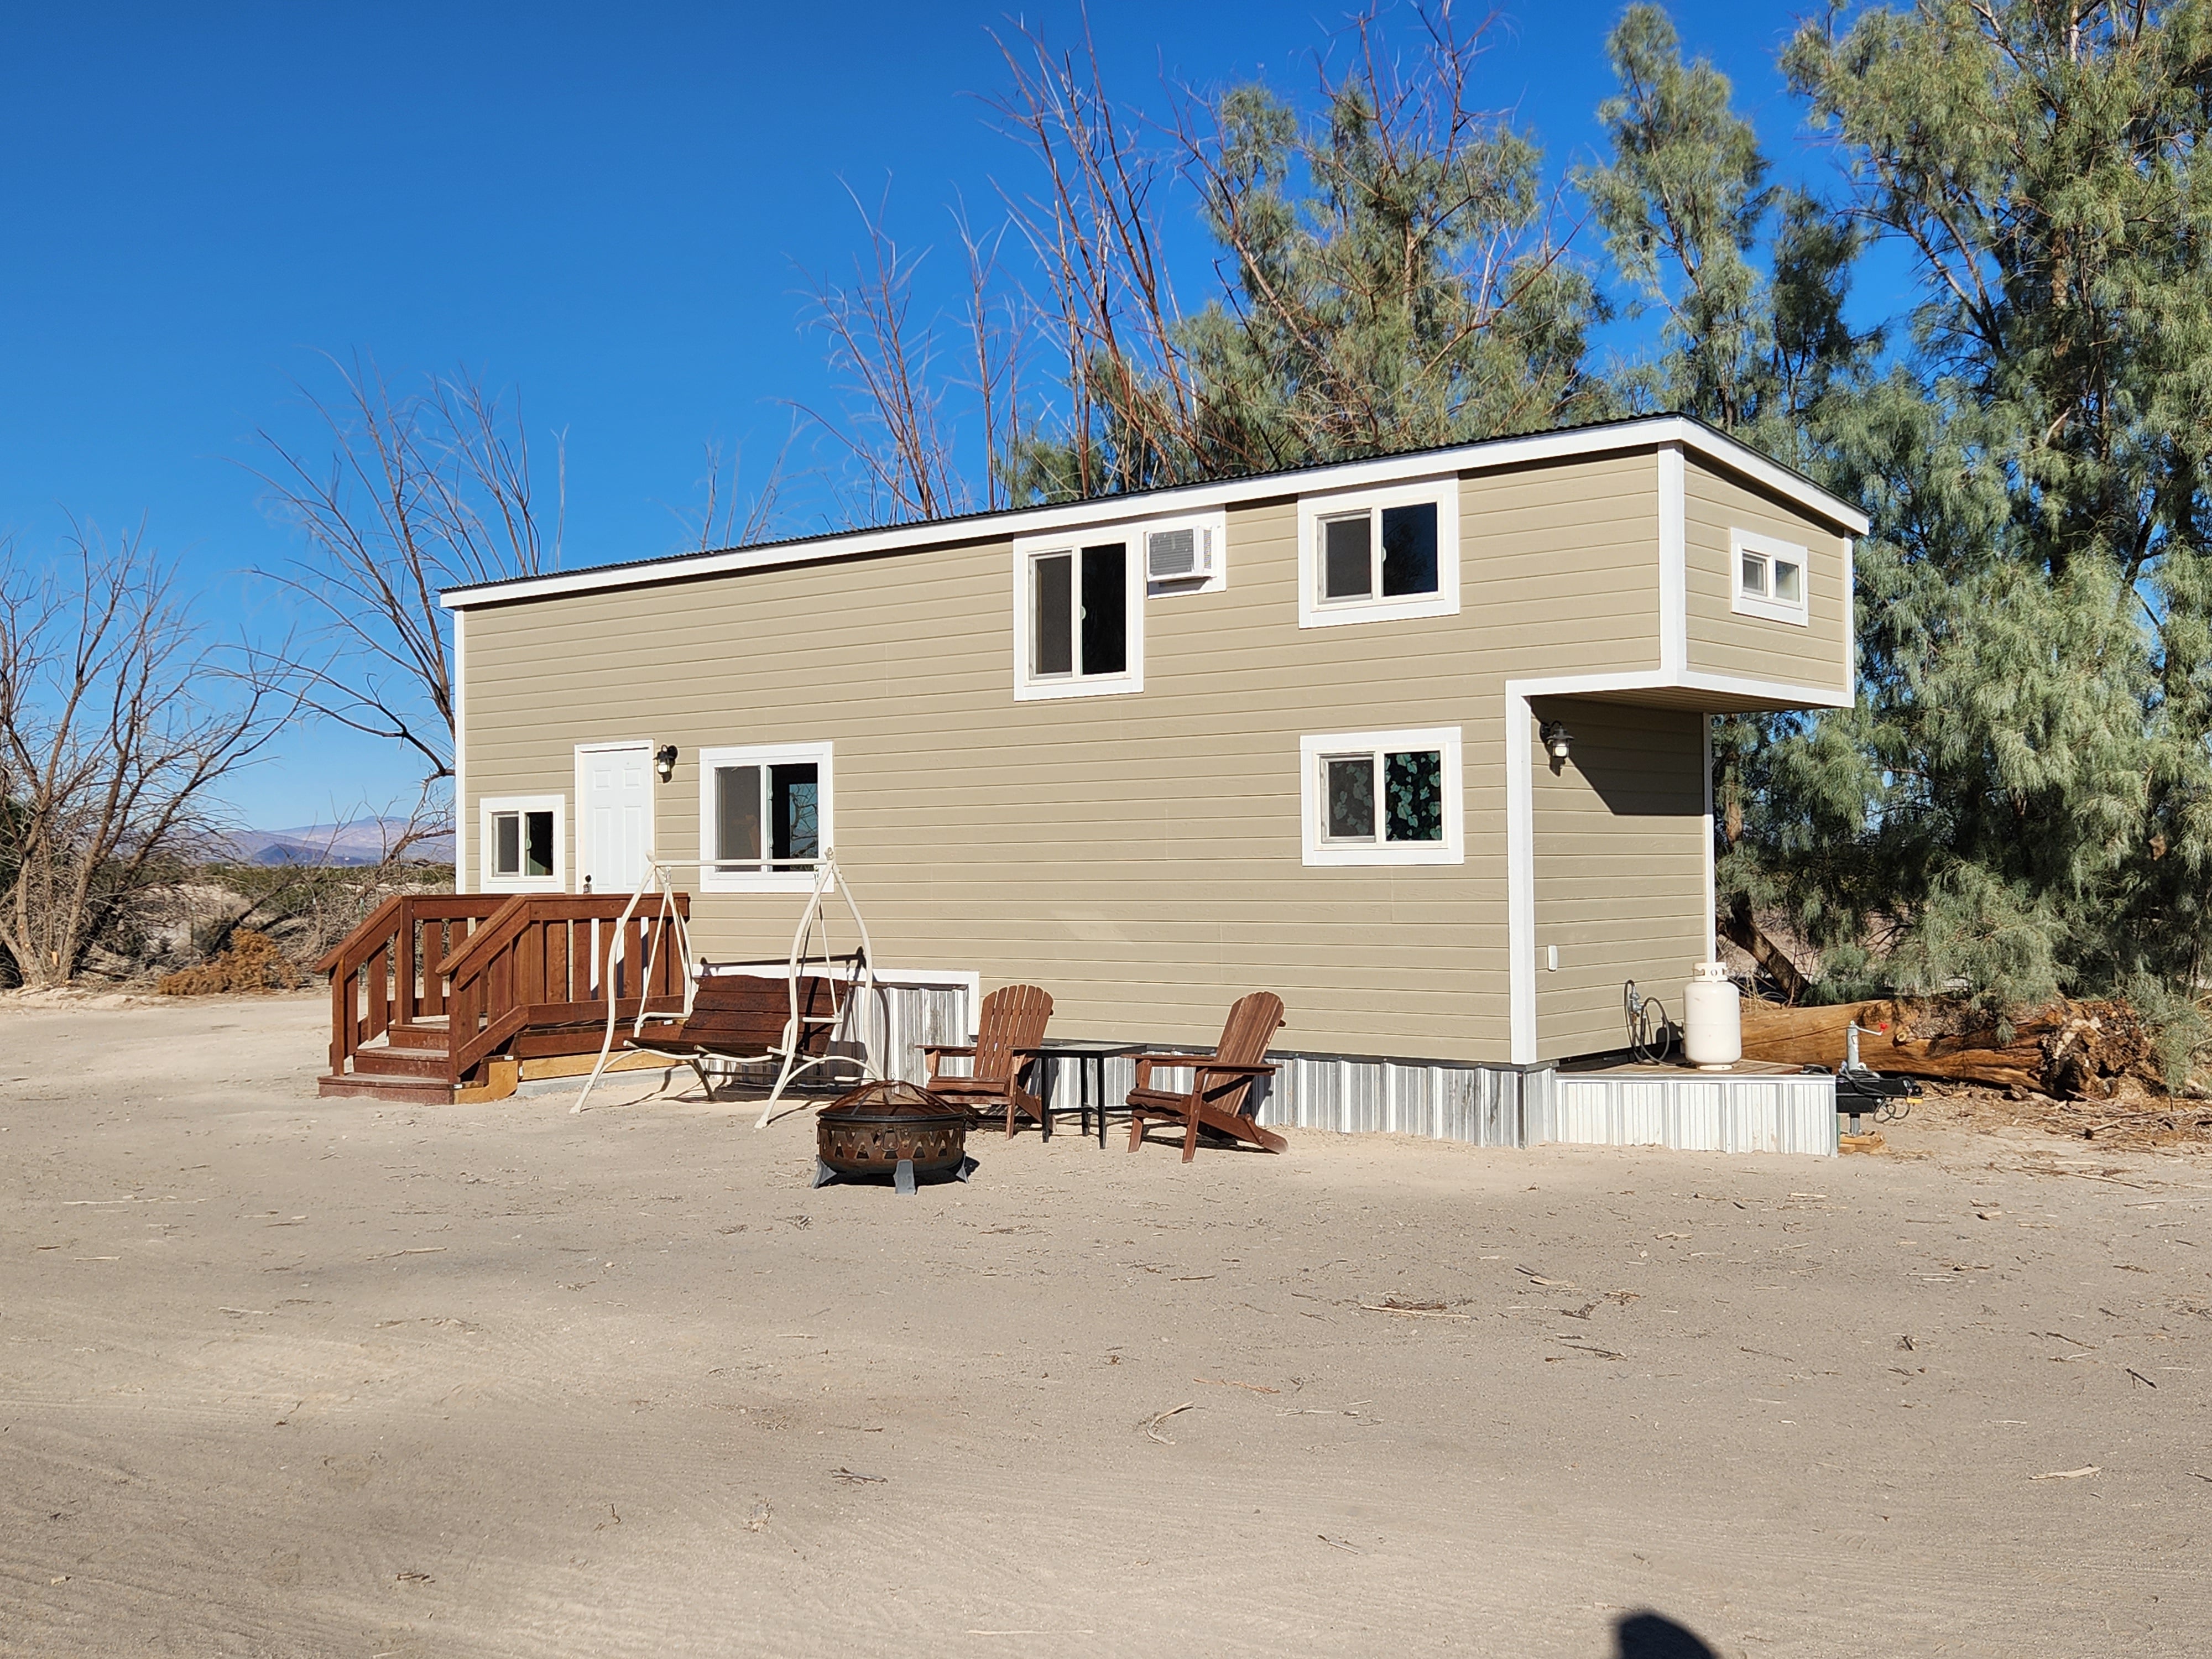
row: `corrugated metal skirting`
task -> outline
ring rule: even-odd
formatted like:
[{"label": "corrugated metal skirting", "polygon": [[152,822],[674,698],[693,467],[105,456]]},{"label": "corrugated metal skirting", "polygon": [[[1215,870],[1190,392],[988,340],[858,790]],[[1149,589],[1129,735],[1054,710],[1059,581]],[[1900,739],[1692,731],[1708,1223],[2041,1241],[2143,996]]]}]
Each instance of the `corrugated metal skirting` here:
[{"label": "corrugated metal skirting", "polygon": [[957,986],[916,984],[879,984],[872,1005],[864,1000],[855,1006],[857,1019],[838,1036],[863,1042],[887,1076],[920,1084],[926,1073],[925,1063],[916,1044],[962,1044],[969,1041],[973,1031],[965,989]]},{"label": "corrugated metal skirting", "polygon": [[1522,1076],[1517,1071],[1416,1061],[1295,1055],[1283,1066],[1260,1110],[1261,1122],[1351,1133],[1392,1133],[1490,1146],[1516,1146],[1522,1144]]},{"label": "corrugated metal skirting", "polygon": [[[1834,1154],[1838,1132],[1832,1077],[1567,1073],[1410,1060],[1291,1054],[1262,1087],[1261,1122],[1342,1133],[1392,1133],[1497,1148],[1559,1144],[1663,1146],[1677,1150]],[[889,1075],[920,1083],[926,1071],[916,1044],[966,1042],[973,1033],[967,991],[957,983],[881,983],[872,1001],[856,998],[841,1042],[863,1044]],[[1077,1112],[1087,1074],[1094,1101],[1121,1111],[1134,1080],[1134,1064],[1125,1057],[1086,1063],[1060,1056],[1048,1062],[1046,1087],[1055,1114]],[[775,1068],[722,1065],[722,1074],[763,1086],[774,1080]],[[1165,1086],[1188,1086],[1188,1073],[1162,1071],[1156,1076]],[[817,1068],[811,1080],[828,1085],[841,1077]]]},{"label": "corrugated metal skirting", "polygon": [[[1386,1132],[1494,1146],[1519,1146],[1519,1073],[1441,1063],[1293,1055],[1282,1061],[1282,1071],[1263,1083],[1259,1121],[1344,1133]],[[1093,1095],[1120,1113],[1134,1083],[1134,1063],[1127,1058],[1110,1058],[1089,1066]],[[1083,1077],[1074,1059],[1059,1058],[1050,1063],[1049,1099],[1055,1113],[1074,1113],[1080,1105]],[[1154,1075],[1156,1084],[1170,1088],[1189,1087],[1189,1072],[1160,1067]]]},{"label": "corrugated metal skirting", "polygon": [[[1346,1133],[1392,1133],[1496,1147],[1530,1146],[1550,1143],[1626,1146],[1655,1146],[1685,1151],[1765,1152],[1824,1155],[1838,1151],[1833,1079],[1817,1076],[1720,1076],[1556,1073],[1431,1062],[1292,1054],[1268,1085],[1258,1113],[1263,1123]],[[1073,1112],[1079,1104],[1082,1079],[1075,1061],[1061,1058],[1051,1065],[1050,1097],[1055,1112]],[[1133,1065],[1125,1058],[1104,1060],[1103,1099],[1119,1112],[1133,1082]],[[1188,1073],[1160,1072],[1157,1078],[1167,1086],[1188,1086]]]},{"label": "corrugated metal skirting", "polygon": [[1832,1155],[1838,1150],[1834,1082],[1829,1076],[1650,1076],[1620,1073],[1548,1073],[1532,1075],[1524,1125],[1528,1145],[1662,1146],[1674,1150]]},{"label": "corrugated metal skirting", "polygon": [[[919,1084],[926,1074],[924,1063],[916,1044],[959,1044],[969,1042],[972,1033],[965,988],[957,984],[878,983],[873,999],[854,997],[846,1004],[847,1018],[833,1038],[833,1052],[862,1044],[886,1076]],[[709,1070],[744,1085],[772,1085],[779,1069],[775,1064],[749,1065],[708,1061]],[[819,1066],[801,1075],[801,1083],[857,1082],[858,1067]]]}]

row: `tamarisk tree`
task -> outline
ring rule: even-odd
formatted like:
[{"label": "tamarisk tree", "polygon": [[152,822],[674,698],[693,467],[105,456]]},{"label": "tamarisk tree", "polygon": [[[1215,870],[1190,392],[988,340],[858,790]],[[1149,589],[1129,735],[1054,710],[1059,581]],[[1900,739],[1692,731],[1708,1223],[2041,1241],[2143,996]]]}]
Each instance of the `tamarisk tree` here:
[{"label": "tamarisk tree", "polygon": [[1878,519],[1861,553],[1863,705],[1825,744],[1808,744],[1779,779],[1809,832],[1779,860],[1790,878],[1845,915],[1883,908],[1899,920],[1892,973],[1919,986],[1964,981],[1990,999],[2014,1004],[2052,991],[2127,988],[2152,1007],[2193,1002],[2203,972],[2212,870],[2212,279],[2204,207],[2212,180],[2202,143],[2212,104],[2212,14],[2201,5],[1984,3],[1870,12],[1844,32],[1808,25],[1790,46],[1784,64],[1845,160],[1856,221],[1911,249],[1922,279],[1910,361],[1830,417],[1824,434],[1839,475]]},{"label": "tamarisk tree", "polygon": [[[2201,6],[1932,3],[1803,25],[1784,65],[1842,163],[1846,190],[1832,213],[1805,199],[1762,196],[1765,164],[1710,70],[1683,65],[1656,13],[1632,13],[1613,41],[1625,91],[1610,108],[1614,158],[1587,184],[1624,275],[1668,308],[1667,348],[1646,370],[1644,395],[1728,424],[1868,507],[1875,526],[1857,549],[1861,702],[1850,712],[1723,728],[1724,891],[1780,906],[1822,951],[1832,991],[1964,989],[1998,1012],[2060,994],[2126,989],[2185,1047],[2195,1036],[2212,877],[2212,278],[2203,205],[2212,182],[2200,143],[2212,108],[2212,14]],[[1840,303],[1855,246],[1877,238],[1910,256],[1916,292],[1882,365],[1843,325]],[[1747,264],[1760,214],[1771,215],[1770,274]]]},{"label": "tamarisk tree", "polygon": [[[1030,189],[1007,191],[1007,241],[960,227],[969,260],[957,352],[914,313],[911,282],[921,254],[902,252],[870,221],[873,258],[854,284],[817,283],[813,311],[854,404],[846,423],[823,422],[860,465],[863,501],[900,518],[980,504],[1087,497],[1543,428],[1613,412],[1613,388],[1587,368],[1587,334],[1604,314],[1588,270],[1570,258],[1536,141],[1475,95],[1483,32],[1461,26],[1448,1],[1401,14],[1404,32],[1389,40],[1374,12],[1359,16],[1322,60],[1314,92],[1295,99],[1258,82],[1207,96],[1173,91],[1168,114],[1150,116],[1109,96],[1091,40],[1064,51],[1027,32],[1002,40],[1010,82],[996,112],[1035,162]],[[990,476],[981,485],[960,476],[945,372],[963,378]],[[1172,278],[1173,216],[1196,221],[1212,269],[1185,302]],[[1027,249],[1026,273],[1007,255]]]}]

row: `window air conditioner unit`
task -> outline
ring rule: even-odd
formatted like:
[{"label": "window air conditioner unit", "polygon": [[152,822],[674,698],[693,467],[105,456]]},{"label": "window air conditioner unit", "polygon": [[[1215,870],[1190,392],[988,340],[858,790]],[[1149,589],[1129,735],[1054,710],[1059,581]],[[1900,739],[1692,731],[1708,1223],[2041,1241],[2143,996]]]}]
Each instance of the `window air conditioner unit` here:
[{"label": "window air conditioner unit", "polygon": [[1148,532],[1145,538],[1148,581],[1167,581],[1210,578],[1214,573],[1214,552],[1209,531],[1197,526],[1187,526]]}]

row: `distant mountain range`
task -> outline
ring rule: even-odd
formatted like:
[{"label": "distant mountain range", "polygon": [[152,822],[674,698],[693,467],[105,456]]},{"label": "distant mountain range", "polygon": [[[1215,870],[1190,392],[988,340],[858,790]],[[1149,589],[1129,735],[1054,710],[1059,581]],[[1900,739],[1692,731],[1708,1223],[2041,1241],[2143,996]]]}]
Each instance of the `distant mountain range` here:
[{"label": "distant mountain range", "polygon": [[[370,817],[340,825],[313,825],[289,829],[232,832],[216,838],[212,854],[216,859],[266,866],[306,865],[349,867],[377,865],[407,830],[405,819]],[[407,847],[404,856],[411,862],[451,862],[454,856],[454,838],[449,832],[416,842]]]}]

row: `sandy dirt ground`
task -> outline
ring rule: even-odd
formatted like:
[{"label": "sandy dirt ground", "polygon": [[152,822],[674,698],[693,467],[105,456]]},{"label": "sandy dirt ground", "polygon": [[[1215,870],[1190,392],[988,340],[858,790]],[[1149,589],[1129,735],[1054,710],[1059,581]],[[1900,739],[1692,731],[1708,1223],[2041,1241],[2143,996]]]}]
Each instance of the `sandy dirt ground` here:
[{"label": "sandy dirt ground", "polygon": [[1296,1134],[1287,1155],[1103,1151],[1074,1133],[978,1138],[971,1185],[813,1189],[806,1117],[757,1133],[744,1109],[613,1088],[577,1117],[566,1095],[432,1111],[313,1097],[326,1033],[319,1001],[0,1009],[0,1653],[47,1656],[1285,1655],[2202,1655],[2212,1639],[2212,1158],[2109,1154],[2045,1135],[1968,1132],[1934,1111],[1890,1134],[1893,1156],[1813,1159],[1587,1150],[1507,1152],[1385,1138]]}]

